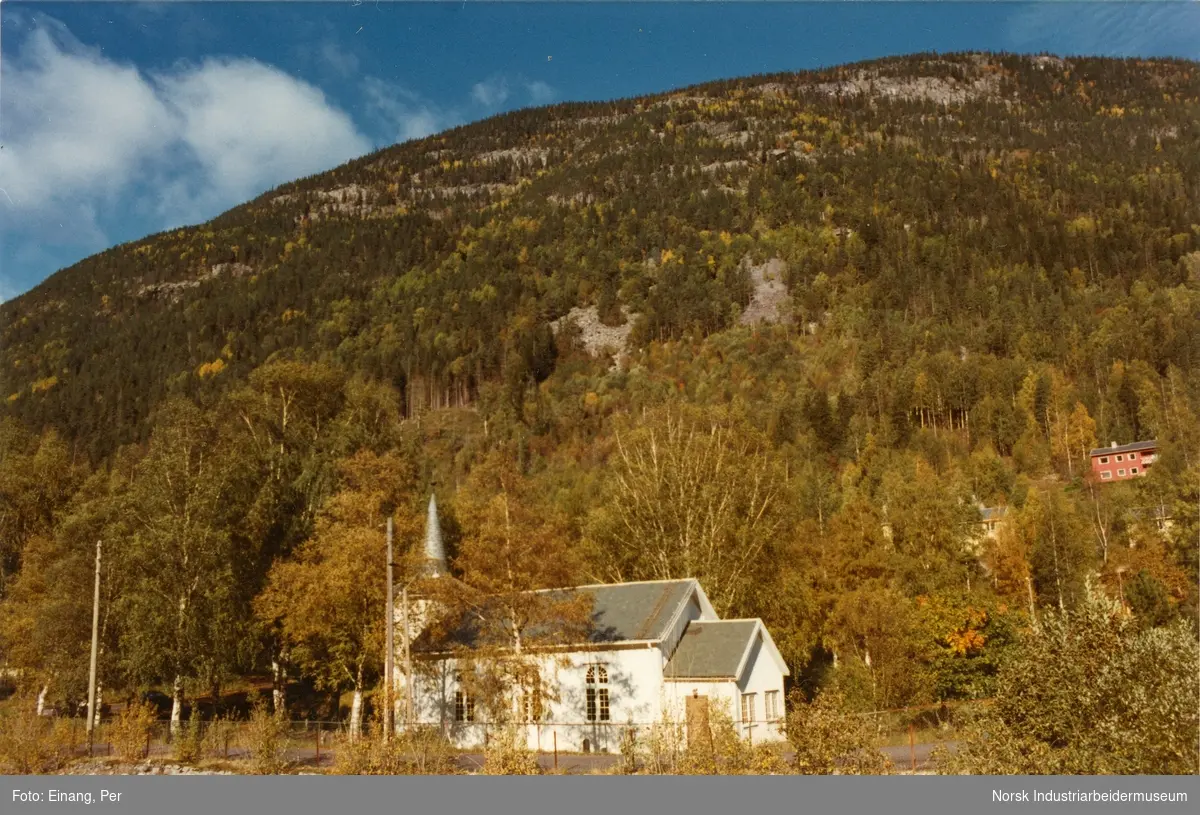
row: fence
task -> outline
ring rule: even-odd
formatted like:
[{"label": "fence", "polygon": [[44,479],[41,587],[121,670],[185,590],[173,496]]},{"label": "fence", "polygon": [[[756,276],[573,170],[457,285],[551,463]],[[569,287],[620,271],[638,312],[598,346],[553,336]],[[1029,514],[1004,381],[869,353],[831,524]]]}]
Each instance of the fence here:
[{"label": "fence", "polygon": [[[250,722],[233,720],[202,721],[196,724],[197,732],[193,735],[189,733],[190,722],[181,723],[176,733],[172,735],[169,721],[158,720],[147,729],[144,745],[138,751],[137,758],[175,758],[183,748],[196,751],[195,759],[242,760],[250,756],[255,745]],[[337,744],[348,736],[348,723],[333,721],[287,721],[282,724],[278,740],[278,753],[286,763],[324,765],[331,761]],[[115,757],[120,751],[115,718],[100,721],[92,738],[92,755],[100,757]],[[66,748],[73,754],[87,754],[86,718],[72,718]],[[190,737],[193,743],[186,745]]]},{"label": "fence", "polygon": [[[516,724],[526,732],[528,746],[541,755],[544,766],[559,767],[559,756],[583,760],[585,766],[597,767],[620,752],[622,740],[632,728],[640,739],[665,724],[683,728],[683,722],[615,721],[545,721]],[[196,731],[189,734],[190,722],[182,722],[173,736],[168,721],[158,719],[149,728],[136,758],[172,759],[191,749],[191,759],[242,761],[253,755],[254,737],[251,723],[244,720],[207,720],[195,723]],[[912,744],[915,730],[923,733],[921,741],[946,739],[963,705],[988,704],[990,699],[857,713],[852,715],[869,718],[878,730],[880,747]],[[347,721],[287,721],[281,724],[276,747],[280,760],[292,765],[322,767],[333,765],[338,749],[350,737]],[[463,767],[478,767],[489,742],[503,725],[493,722],[447,722],[439,727],[455,750],[460,751]],[[88,752],[85,718],[47,720],[48,732],[53,725],[64,750],[79,756]],[[120,752],[115,718],[100,721],[93,736],[92,754],[99,757],[116,757]],[[739,733],[753,741],[780,740],[784,735],[780,720],[735,721]],[[926,738],[931,730],[936,734],[933,739]]]},{"label": "fence", "polygon": [[[173,735],[169,721],[158,720],[147,729],[144,744],[139,743],[135,758],[172,759],[187,751],[195,753],[189,758],[213,760],[243,760],[251,755],[254,745],[252,725],[244,720],[223,720],[180,723]],[[643,737],[653,727],[665,725],[661,721],[547,721],[514,724],[526,734],[529,749],[547,755],[614,754],[619,751],[622,739],[631,729]],[[349,739],[349,724],[344,721],[288,721],[281,724],[278,746],[280,758],[291,764],[326,766],[332,762],[339,746]],[[501,728],[515,726],[485,721],[449,722],[439,728],[455,749],[467,754],[483,752]],[[98,723],[92,738],[92,754],[97,757],[117,757],[122,751],[116,718],[109,718]],[[58,719],[57,738],[66,741],[63,747],[69,754],[82,755],[88,751],[85,717]],[[737,722],[741,732],[755,741],[765,738],[769,730],[777,740],[782,734],[781,721]],[[55,721],[46,718],[48,733]]]}]

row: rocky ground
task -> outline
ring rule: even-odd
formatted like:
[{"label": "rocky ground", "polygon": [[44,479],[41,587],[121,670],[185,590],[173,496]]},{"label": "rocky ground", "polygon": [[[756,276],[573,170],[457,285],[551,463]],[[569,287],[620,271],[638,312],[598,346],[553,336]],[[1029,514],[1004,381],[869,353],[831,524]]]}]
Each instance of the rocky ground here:
[{"label": "rocky ground", "polygon": [[62,774],[71,775],[234,775],[234,771],[213,767],[197,767],[171,762],[153,761],[129,762],[118,759],[92,759],[75,763],[64,770]]}]

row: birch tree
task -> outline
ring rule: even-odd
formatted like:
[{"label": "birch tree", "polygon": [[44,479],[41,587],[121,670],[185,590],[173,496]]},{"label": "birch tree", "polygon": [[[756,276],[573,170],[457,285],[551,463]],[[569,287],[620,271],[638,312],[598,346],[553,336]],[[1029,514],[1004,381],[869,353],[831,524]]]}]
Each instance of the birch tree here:
[{"label": "birch tree", "polygon": [[729,422],[702,422],[681,412],[668,410],[647,416],[631,431],[617,433],[611,473],[605,494],[590,518],[590,536],[604,578],[614,580],[698,578],[720,614],[738,608],[750,594],[756,577],[766,565],[763,556],[784,528],[783,469],[756,435]]},{"label": "birch tree", "polygon": [[216,426],[191,403],[177,399],[167,403],[159,413],[146,455],[135,469],[127,507],[132,534],[117,556],[129,588],[121,600],[121,651],[131,677],[142,683],[169,682],[172,689],[171,730],[179,731],[186,685],[212,669],[212,661],[233,662],[237,657],[226,649],[241,639],[231,636],[231,629],[246,620],[234,610],[241,600],[234,572],[235,551],[231,544],[227,514],[230,483],[230,453],[222,448]]},{"label": "birch tree", "polygon": [[[288,554],[292,548],[311,535],[316,514],[332,485],[335,454],[331,449],[338,414],[344,404],[345,375],[339,370],[323,365],[276,359],[253,370],[246,385],[232,392],[223,404],[224,413],[236,435],[247,471],[245,475],[247,507],[243,521],[239,525],[239,536],[255,549],[253,568],[255,578],[261,582],[277,557]],[[264,633],[270,652],[275,706],[283,706],[289,657],[278,631],[269,629]]]},{"label": "birch tree", "polygon": [[442,601],[451,621],[471,632],[459,656],[470,667],[462,672],[472,691],[498,722],[509,721],[514,713],[517,696],[553,700],[555,688],[540,671],[540,655],[547,646],[585,640],[590,626],[590,604],[578,595],[538,590],[559,588],[579,583],[579,564],[568,542],[567,529],[560,514],[538,496],[536,484],[518,470],[515,456],[496,449],[474,469],[454,500],[464,532],[454,564],[459,580],[441,585]]},{"label": "birch tree", "polygon": [[[88,479],[66,508],[52,535],[36,535],[27,542],[22,553],[23,568],[12,583],[10,594],[0,606],[0,639],[8,665],[21,671],[27,684],[38,691],[40,709],[44,703],[68,710],[86,697],[91,631],[95,546],[97,540],[107,541],[109,554],[118,551],[127,534],[121,510],[126,478],[118,461],[107,471],[98,472]],[[113,569],[113,557],[103,559],[101,576],[99,685],[103,689],[119,682],[119,666],[112,658],[118,621],[113,613],[115,602],[122,592],[121,571]]]}]

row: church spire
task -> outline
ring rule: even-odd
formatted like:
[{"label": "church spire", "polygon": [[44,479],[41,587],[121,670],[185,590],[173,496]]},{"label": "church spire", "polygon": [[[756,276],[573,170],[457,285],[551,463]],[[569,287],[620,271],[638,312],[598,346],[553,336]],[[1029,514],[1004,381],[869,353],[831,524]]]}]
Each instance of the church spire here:
[{"label": "church spire", "polygon": [[430,576],[439,576],[444,574],[448,571],[435,495],[431,494],[428,509],[424,548],[425,568]]}]

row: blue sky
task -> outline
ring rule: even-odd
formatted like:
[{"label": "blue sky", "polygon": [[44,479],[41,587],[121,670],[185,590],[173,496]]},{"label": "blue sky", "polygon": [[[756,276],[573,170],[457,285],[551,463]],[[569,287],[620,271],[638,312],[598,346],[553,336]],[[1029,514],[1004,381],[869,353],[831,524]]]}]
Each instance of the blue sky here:
[{"label": "blue sky", "polygon": [[325,170],[374,149],[511,109],[561,101],[617,98],[732,76],[810,68],[915,51],[990,50],[1200,58],[1200,2],[1114,3],[1027,2],[605,3],[392,3],[374,0],[299,2],[50,3],[10,0],[0,5],[0,301],[22,293],[56,270],[104,248],[175,226],[201,222],[284,181]]}]

